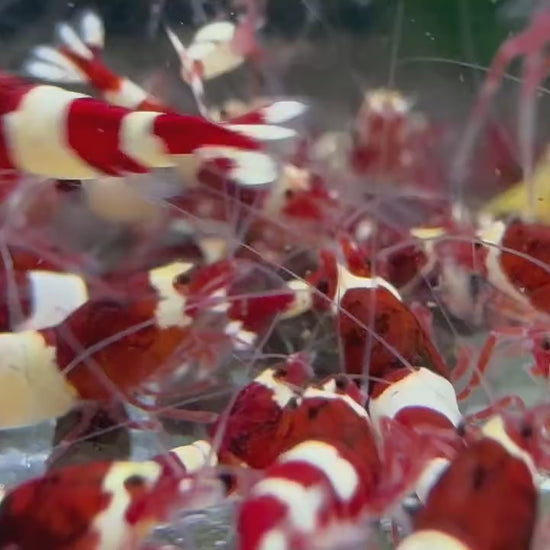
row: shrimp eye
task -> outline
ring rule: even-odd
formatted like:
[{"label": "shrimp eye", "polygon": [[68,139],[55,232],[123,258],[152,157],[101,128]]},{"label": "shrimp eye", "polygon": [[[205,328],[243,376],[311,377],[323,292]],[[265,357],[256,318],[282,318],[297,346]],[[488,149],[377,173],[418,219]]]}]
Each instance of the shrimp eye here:
[{"label": "shrimp eye", "polygon": [[329,284],[327,280],[323,280],[316,284],[316,286],[317,290],[323,294],[327,294],[329,289]]},{"label": "shrimp eye", "polygon": [[235,477],[235,476],[229,473],[220,473],[219,475],[218,473],[218,478],[223,485],[226,491],[227,492],[228,492],[234,487],[236,482]]},{"label": "shrimp eye", "polygon": [[346,381],[345,377],[337,377],[335,380],[335,385],[338,390],[342,390],[346,389],[347,385],[347,379]]},{"label": "shrimp eye", "polygon": [[530,439],[533,435],[533,427],[529,424],[524,424],[521,428],[520,433],[521,437],[525,439]]},{"label": "shrimp eye", "polygon": [[274,377],[277,378],[283,378],[287,376],[288,375],[288,371],[287,367],[279,367],[275,370]]},{"label": "shrimp eye", "polygon": [[145,483],[145,479],[141,476],[137,475],[134,475],[127,478],[124,483],[126,488],[138,488],[142,487]]},{"label": "shrimp eye", "polygon": [[294,191],[291,189],[287,189],[284,194],[286,199],[289,199],[293,197],[294,195]]},{"label": "shrimp eye", "polygon": [[466,434],[466,431],[467,427],[465,422],[460,422],[456,429],[457,433],[457,434],[460,438],[464,438]]},{"label": "shrimp eye", "polygon": [[186,272],[185,273],[181,273],[175,277],[174,282],[175,285],[188,285],[191,281],[191,277],[190,273]]},{"label": "shrimp eye", "polygon": [[288,401],[287,406],[289,409],[294,410],[298,409],[299,405],[298,399],[295,396]]},{"label": "shrimp eye", "polygon": [[541,348],[546,351],[549,351],[550,349],[550,338],[547,336],[543,338],[541,342]]}]

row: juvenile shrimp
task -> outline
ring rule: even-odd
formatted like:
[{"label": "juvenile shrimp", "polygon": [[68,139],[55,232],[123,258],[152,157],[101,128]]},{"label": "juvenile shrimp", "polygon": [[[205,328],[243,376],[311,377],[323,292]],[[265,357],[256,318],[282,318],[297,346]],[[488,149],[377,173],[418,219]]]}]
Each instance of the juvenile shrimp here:
[{"label": "juvenile shrimp", "polygon": [[434,150],[437,143],[437,133],[424,116],[412,110],[412,101],[396,90],[382,88],[367,91],[355,122],[352,147],[350,154],[350,163],[353,170],[362,175],[368,175],[376,181],[389,183],[394,182],[437,189],[441,176],[441,168],[434,157]]},{"label": "juvenile shrimp", "polygon": [[[166,28],[167,35],[179,58],[181,65],[180,73],[182,80],[190,86],[199,110],[203,116],[208,117],[209,111],[205,101],[204,82],[215,78],[236,69],[245,63],[246,59],[254,52],[255,40],[249,37],[254,34],[254,30],[250,25],[250,16],[245,18],[236,25],[230,21],[216,21],[205,25],[198,30],[193,37],[189,46],[185,47],[174,31],[170,27]],[[246,34],[249,40],[242,40]]]}]

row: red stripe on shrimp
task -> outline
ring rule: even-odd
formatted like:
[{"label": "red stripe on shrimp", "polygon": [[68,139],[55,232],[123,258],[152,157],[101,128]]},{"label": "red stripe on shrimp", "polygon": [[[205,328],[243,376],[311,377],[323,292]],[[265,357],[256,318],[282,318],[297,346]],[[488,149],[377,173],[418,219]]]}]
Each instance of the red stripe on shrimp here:
[{"label": "red stripe on shrimp", "polygon": [[126,109],[114,107],[88,98],[73,101],[70,107],[67,122],[67,140],[70,147],[86,162],[105,173],[110,175],[117,176],[129,172],[146,173],[148,169],[123,153],[120,149],[120,136],[123,119],[129,114]]},{"label": "red stripe on shrimp", "polygon": [[222,126],[211,123],[201,118],[186,115],[164,114],[155,119],[153,133],[164,141],[168,154],[188,154],[201,147],[215,146],[224,147],[231,147],[240,149],[256,151],[261,149],[260,143],[243,135],[227,130]]}]

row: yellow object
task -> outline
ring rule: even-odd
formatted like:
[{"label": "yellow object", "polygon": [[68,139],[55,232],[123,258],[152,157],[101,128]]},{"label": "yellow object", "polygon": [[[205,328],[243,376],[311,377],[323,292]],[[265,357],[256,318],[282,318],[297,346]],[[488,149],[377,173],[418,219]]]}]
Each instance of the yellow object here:
[{"label": "yellow object", "polygon": [[[535,221],[550,223],[550,149],[548,149],[536,168],[533,177],[531,181],[521,181],[513,187],[498,195],[486,204],[481,210],[481,214],[489,214],[493,216],[500,216],[514,214]],[[534,192],[534,207],[530,203],[530,186],[533,186]]]}]

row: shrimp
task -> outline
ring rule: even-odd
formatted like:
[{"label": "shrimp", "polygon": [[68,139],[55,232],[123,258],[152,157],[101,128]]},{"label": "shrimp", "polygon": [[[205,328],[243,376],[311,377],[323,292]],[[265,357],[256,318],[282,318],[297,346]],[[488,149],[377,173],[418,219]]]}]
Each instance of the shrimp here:
[{"label": "shrimp", "polygon": [[433,151],[429,151],[435,143],[436,134],[423,116],[412,111],[412,102],[397,90],[385,89],[375,89],[367,92],[356,120],[354,138],[350,158],[352,168],[360,174],[370,176],[376,181],[391,182],[395,181],[414,185],[435,187],[440,181],[437,164],[433,165]]},{"label": "shrimp", "polygon": [[[240,550],[259,550],[264,548],[301,549],[310,548],[311,542],[317,537],[325,537],[330,529],[353,522],[358,522],[361,517],[372,486],[372,477],[360,454],[351,452],[348,448],[333,441],[311,439],[303,441],[282,454],[266,472],[263,478],[252,487],[250,494],[240,508],[238,520],[239,546]],[[339,531],[339,543],[345,534]]]},{"label": "shrimp", "polygon": [[[192,446],[171,450],[172,460],[165,458],[139,462],[95,462],[56,469],[48,472],[41,477],[27,481],[8,492],[0,504],[0,546],[4,548],[12,545],[23,550],[39,547],[48,548],[122,550],[138,546],[155,526],[165,522],[175,513],[220,502],[225,493],[225,486],[219,479],[197,474],[207,463],[199,464],[192,454]],[[188,469],[175,467],[172,458],[177,456]]]},{"label": "shrimp", "polygon": [[[41,45],[34,48],[23,66],[23,72],[28,75],[46,81],[66,84],[79,83],[86,83],[96,90],[106,102],[137,111],[155,111],[175,114],[176,111],[149,94],[137,84],[128,78],[117,74],[107,67],[101,56],[104,45],[105,30],[101,17],[93,10],[87,9],[80,13],[76,26],[63,22],[56,26],[56,42],[61,44],[57,47]],[[222,122],[238,125],[256,126],[263,136],[278,139],[282,134],[275,126],[300,116],[306,109],[306,105],[302,102],[294,100],[281,100],[262,105],[248,112],[242,113],[238,116]],[[230,23],[218,22],[206,26],[196,34],[199,42],[207,41],[217,29],[223,34]],[[172,32],[168,30],[170,39],[174,45],[178,44],[177,39]],[[211,118],[202,111],[204,118]],[[187,53],[194,51],[194,46]]]},{"label": "shrimp", "polygon": [[240,391],[231,407],[212,429],[211,433],[214,438],[219,430],[223,430],[223,435],[218,453],[222,462],[229,463],[244,463],[251,467],[260,469],[269,465],[278,454],[280,442],[276,438],[285,409],[291,400],[299,396],[299,389],[312,375],[311,367],[300,358],[291,356],[285,364],[264,370]]},{"label": "shrimp", "polygon": [[[318,304],[328,303],[337,318],[337,330],[343,346],[344,368],[349,374],[362,374],[365,361],[370,365],[369,375],[376,377],[386,372],[390,365],[402,366],[404,360],[413,365],[428,367],[448,378],[450,373],[432,340],[422,327],[414,314],[403,301],[398,291],[382,277],[372,275],[370,265],[351,240],[342,240],[345,264],[340,263],[332,251],[322,251],[322,267],[308,277],[309,282],[315,286],[326,298],[319,296],[314,301]],[[369,334],[365,327],[374,326],[374,334],[369,357],[365,357]],[[398,351],[399,357],[394,353],[394,349]]]},{"label": "shrimp", "polygon": [[415,519],[415,532],[404,539],[397,550],[412,550],[429,547],[442,547],[460,550],[526,550],[530,548],[538,509],[534,465],[531,456],[511,437],[501,416],[495,416],[486,423],[482,430],[482,437],[461,451],[441,477],[430,493],[425,506]]},{"label": "shrimp", "polygon": [[[247,349],[277,314],[291,302],[293,296],[284,287],[266,296],[240,293],[239,278],[250,272],[229,261],[222,261],[187,275],[192,264],[177,262],[136,275],[127,281],[129,292],[118,298],[111,297],[89,300],[56,326],[41,330],[0,334],[3,361],[0,371],[2,394],[0,425],[5,428],[27,425],[60,416],[82,401],[110,403],[113,399],[127,400],[146,409],[147,405],[135,396],[143,385],[154,377],[185,373],[189,364],[196,360],[205,370],[201,373],[210,372],[219,364],[221,356],[233,348]],[[201,329],[201,314],[219,319],[219,327]]]},{"label": "shrimp", "polygon": [[101,59],[101,54],[104,47],[105,33],[103,22],[97,13],[88,9],[81,12],[76,28],[67,23],[61,23],[56,26],[56,42],[60,44],[57,48],[47,45],[41,45],[34,48],[23,66],[24,74],[43,80],[67,84],[88,83],[99,92],[104,100],[115,105],[139,111],[150,111],[169,112],[168,108],[128,78],[112,72]]},{"label": "shrimp", "polygon": [[550,241],[550,229],[545,224],[524,222],[516,219],[509,222],[495,221],[480,230],[480,236],[482,243],[479,254],[484,266],[487,279],[493,285],[502,293],[528,309],[533,309],[546,314],[550,313],[550,303],[548,299],[548,290],[550,282],[550,272],[547,267],[550,258],[548,245]]},{"label": "shrimp", "polygon": [[421,368],[410,371],[405,369],[392,371],[373,387],[368,405],[369,413],[376,431],[382,436],[381,418],[389,418],[400,424],[433,436],[432,440],[435,444],[447,435],[448,445],[434,447],[433,456],[426,465],[415,484],[415,491],[420,500],[425,501],[433,485],[450,463],[454,453],[461,445],[458,429],[463,420],[453,386],[447,379],[428,369]]},{"label": "shrimp", "polygon": [[230,160],[228,176],[244,185],[265,185],[276,178],[275,164],[261,149],[260,143],[243,134],[196,117],[166,113],[135,111],[120,107],[115,107],[84,95],[47,85],[31,85],[15,77],[0,75],[0,103],[4,122],[0,136],[0,169],[54,178],[87,180],[106,175],[119,176],[130,173],[144,173],[154,168],[175,166],[177,156],[195,154],[206,160],[225,158]]}]

